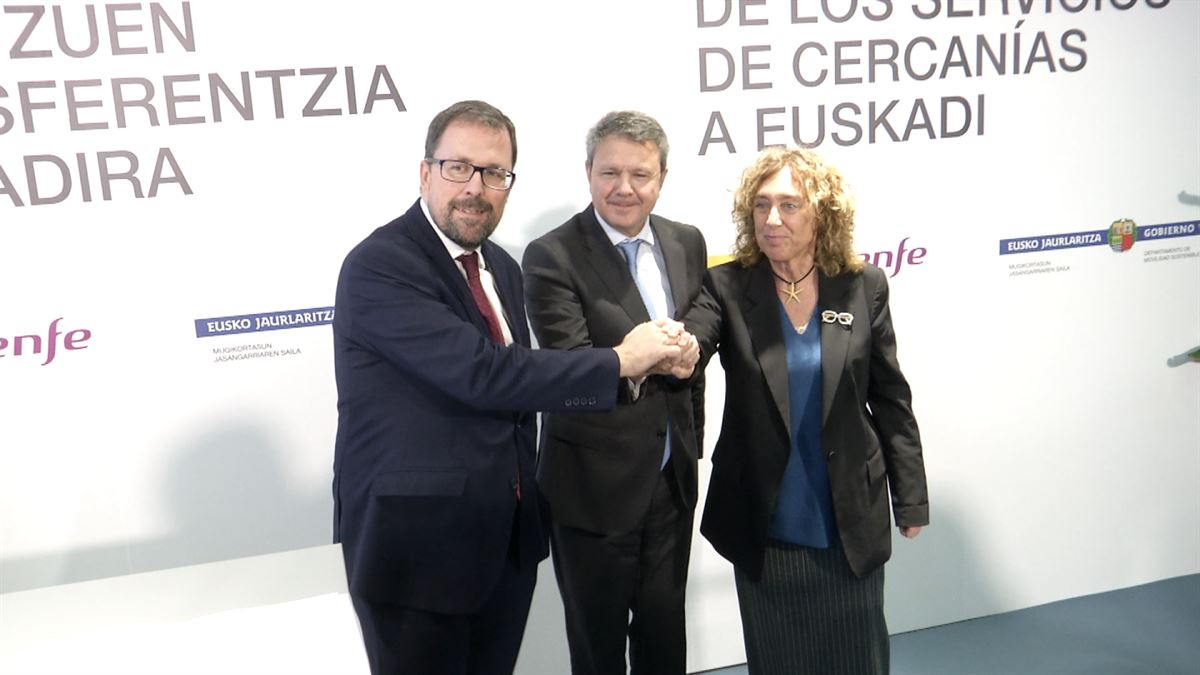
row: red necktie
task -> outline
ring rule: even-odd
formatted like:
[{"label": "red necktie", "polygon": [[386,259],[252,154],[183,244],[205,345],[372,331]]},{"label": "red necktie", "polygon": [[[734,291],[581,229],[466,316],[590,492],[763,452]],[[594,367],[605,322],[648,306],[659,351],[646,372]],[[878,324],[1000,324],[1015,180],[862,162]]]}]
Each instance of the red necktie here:
[{"label": "red necktie", "polygon": [[[477,252],[468,252],[457,257],[466,272],[469,286],[473,299],[488,325],[491,338],[498,344],[505,345],[505,340],[499,322],[491,304],[483,289],[480,278]],[[520,471],[518,466],[518,476],[514,487],[517,500],[521,500],[520,477]]]},{"label": "red necktie", "polygon": [[477,252],[468,252],[457,257],[465,270],[471,294],[478,308],[488,325],[490,336],[497,344],[504,345],[505,341],[499,322],[491,304],[483,289],[480,278]]}]

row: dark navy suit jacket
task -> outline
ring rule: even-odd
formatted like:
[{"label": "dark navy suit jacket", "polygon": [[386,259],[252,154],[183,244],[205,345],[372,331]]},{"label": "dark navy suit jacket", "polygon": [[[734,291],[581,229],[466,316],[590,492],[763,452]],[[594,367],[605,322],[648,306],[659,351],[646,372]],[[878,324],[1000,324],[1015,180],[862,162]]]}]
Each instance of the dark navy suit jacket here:
[{"label": "dark navy suit jacket", "polygon": [[616,404],[619,362],[609,348],[571,352],[532,350],[524,307],[521,272],[516,262],[497,245],[486,241],[479,250],[493,276],[514,340],[508,347],[490,341],[486,324],[472,299],[465,279],[417,203],[408,212],[372,233],[346,256],[339,279],[333,328],[339,416],[334,463],[335,538],[343,547],[351,593],[370,600],[441,613],[477,612],[500,576],[515,529],[522,563],[533,565],[548,555],[542,501],[534,478],[536,431],[534,410],[607,410]]}]

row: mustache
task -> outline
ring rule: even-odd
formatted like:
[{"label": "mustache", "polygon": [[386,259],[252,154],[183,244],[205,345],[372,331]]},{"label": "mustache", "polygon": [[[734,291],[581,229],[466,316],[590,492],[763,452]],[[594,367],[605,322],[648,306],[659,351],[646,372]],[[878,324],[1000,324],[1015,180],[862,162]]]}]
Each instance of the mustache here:
[{"label": "mustache", "polygon": [[461,209],[464,208],[481,211],[485,213],[490,213],[493,209],[492,205],[482,198],[477,197],[466,197],[452,200],[451,205],[452,207]]}]

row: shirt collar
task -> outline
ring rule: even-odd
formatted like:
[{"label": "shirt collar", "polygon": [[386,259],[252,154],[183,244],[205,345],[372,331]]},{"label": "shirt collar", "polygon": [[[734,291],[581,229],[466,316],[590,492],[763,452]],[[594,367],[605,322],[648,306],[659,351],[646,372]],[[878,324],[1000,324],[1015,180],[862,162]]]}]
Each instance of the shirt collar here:
[{"label": "shirt collar", "polygon": [[[434,221],[428,206],[424,199],[420,198],[419,203],[422,210],[433,231],[445,247],[451,259],[458,263],[458,256],[463,254],[477,251],[477,249],[466,249],[446,236]],[[487,266],[481,253],[478,258],[481,269],[487,269]]]},{"label": "shirt collar", "polygon": [[653,249],[655,242],[652,228],[650,227],[649,216],[637,236],[629,237],[618,231],[606,222],[597,210],[594,209],[596,218],[602,229],[614,246],[624,241],[631,239],[635,239],[644,241]]}]

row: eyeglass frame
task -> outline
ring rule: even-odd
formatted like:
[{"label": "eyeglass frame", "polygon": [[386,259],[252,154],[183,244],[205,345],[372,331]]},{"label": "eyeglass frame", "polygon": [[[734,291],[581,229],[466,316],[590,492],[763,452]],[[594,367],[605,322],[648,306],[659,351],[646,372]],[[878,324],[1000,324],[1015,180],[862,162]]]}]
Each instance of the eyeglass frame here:
[{"label": "eyeglass frame", "polygon": [[[478,172],[481,176],[481,184],[485,187],[499,191],[509,191],[515,182],[516,176],[515,172],[497,167],[488,167],[476,165],[462,160],[452,159],[439,159],[430,157],[424,159],[426,163],[438,165],[441,177],[450,182],[461,184],[470,182]],[[446,175],[443,166],[448,162],[464,165],[473,169],[472,173],[464,180],[457,180]],[[504,187],[497,187],[489,184],[483,178],[488,175],[495,175],[495,172],[502,172],[508,184]]]}]

